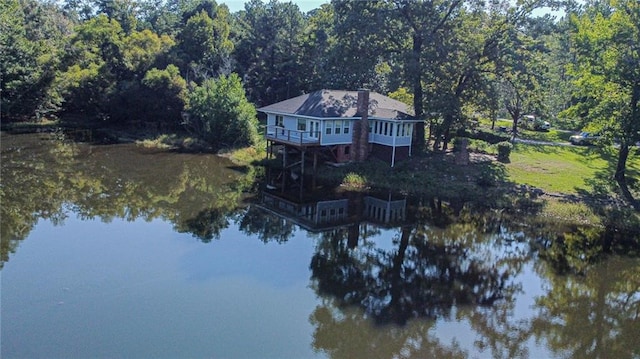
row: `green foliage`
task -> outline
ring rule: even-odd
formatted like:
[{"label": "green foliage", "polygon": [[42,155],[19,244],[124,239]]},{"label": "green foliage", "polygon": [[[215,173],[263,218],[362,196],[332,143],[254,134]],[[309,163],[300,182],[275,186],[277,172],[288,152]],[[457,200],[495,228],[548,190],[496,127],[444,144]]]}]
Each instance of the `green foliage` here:
[{"label": "green foliage", "polygon": [[203,9],[189,16],[184,27],[178,36],[178,56],[183,72],[189,72],[196,79],[200,81],[220,73],[228,73],[228,62],[230,54],[233,49],[233,44],[230,40],[230,17],[226,6],[216,6],[214,1],[208,10]]},{"label": "green foliage", "polygon": [[106,15],[109,19],[117,21],[122,27],[125,33],[129,34],[136,29],[137,23],[137,19],[135,15],[137,4],[131,0],[96,0],[98,13]]},{"label": "green foliage", "polygon": [[137,76],[143,76],[150,68],[156,64],[161,57],[168,53],[169,49],[175,45],[175,41],[166,35],[159,36],[149,30],[144,30],[139,32],[135,32],[124,38],[122,51],[125,68]]},{"label": "green foliage", "polygon": [[246,98],[245,92],[239,77],[235,74],[207,80],[201,86],[197,86],[189,95],[188,116],[185,122],[187,129],[208,142],[216,148],[230,148],[246,146],[250,146],[256,143],[258,139],[257,121],[255,108]]},{"label": "green foliage", "polygon": [[30,0],[9,0],[0,2],[0,105],[2,109],[3,119],[25,119],[34,117],[38,119],[57,110],[62,101],[52,84],[60,59],[60,54],[64,48],[69,29],[69,23],[56,11],[53,5]]},{"label": "green foliage", "polygon": [[351,190],[364,189],[367,187],[367,182],[366,178],[354,172],[347,173],[342,182],[341,186]]},{"label": "green foliage", "polygon": [[81,112],[95,116],[107,116],[109,109],[109,102],[117,86],[118,75],[123,74],[126,70],[121,52],[123,32],[119,23],[114,20],[110,20],[104,15],[100,15],[78,26],[74,35],[71,40],[71,47],[64,62],[68,65],[59,75],[57,81],[57,85],[66,99],[66,111]]},{"label": "green foliage", "polygon": [[483,129],[479,129],[474,131],[465,131],[459,134],[471,139],[481,140],[487,142],[491,144],[496,144],[500,142],[507,141],[509,140],[509,136],[505,133],[497,133],[489,130]]},{"label": "green foliage", "polygon": [[301,92],[303,83],[307,81],[305,72],[299,57],[301,53],[301,43],[300,38],[303,28],[303,17],[297,6],[292,3],[279,2],[273,1],[267,4],[257,1],[250,1],[245,6],[245,12],[241,14],[239,26],[243,32],[243,36],[239,39],[235,52],[235,58],[238,62],[237,66],[246,84],[252,102],[262,105],[269,104],[286,99]]},{"label": "green foliage", "polygon": [[513,146],[510,142],[504,141],[503,142],[499,142],[496,146],[498,151],[497,160],[503,162],[507,162],[509,161],[509,157],[513,148]]},{"label": "green foliage", "polygon": [[184,109],[187,99],[187,85],[185,80],[180,76],[178,68],[174,65],[170,65],[164,70],[160,70],[155,68],[150,70],[146,73],[142,83],[145,89],[145,98],[143,99],[146,106],[145,111],[148,111],[146,115],[150,118],[155,119],[161,123],[168,124],[172,128],[180,122],[181,118],[181,114]]},{"label": "green foliage", "polygon": [[571,18],[575,29],[572,38],[574,42],[573,50],[577,58],[570,68],[570,73],[576,78],[576,104],[568,110],[569,116],[582,117],[589,128],[593,129],[610,139],[615,138],[619,140],[620,144],[614,177],[617,181],[623,194],[636,210],[640,211],[640,203],[633,198],[627,186],[626,171],[627,160],[630,152],[629,148],[640,139],[640,67],[638,63],[640,56],[640,3],[634,0],[602,1],[599,7],[592,7],[591,11]]},{"label": "green foliage", "polygon": [[414,98],[412,94],[407,90],[407,88],[402,87],[388,94],[389,97],[395,99],[404,103],[409,106],[413,105]]}]

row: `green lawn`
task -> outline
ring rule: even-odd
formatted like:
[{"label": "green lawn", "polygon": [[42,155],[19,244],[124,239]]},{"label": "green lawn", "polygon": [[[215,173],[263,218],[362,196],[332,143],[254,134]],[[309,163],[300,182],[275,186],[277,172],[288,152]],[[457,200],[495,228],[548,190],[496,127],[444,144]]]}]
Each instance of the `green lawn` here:
[{"label": "green lawn", "polygon": [[554,129],[553,128],[547,131],[536,131],[524,129],[519,129],[519,137],[523,139],[527,139],[531,140],[551,142],[568,142],[570,136],[576,132]]},{"label": "green lawn", "polygon": [[[523,139],[527,139],[540,141],[557,142],[568,142],[570,136],[576,133],[575,131],[564,130],[557,127],[552,123],[552,129],[545,131],[536,131],[524,128],[520,123],[518,127],[519,137]],[[494,131],[497,132],[500,127],[506,127],[508,131],[511,131],[513,123],[510,119],[498,119],[495,124]],[[480,128],[487,130],[491,130],[491,120],[483,118],[478,121]]]},{"label": "green lawn", "polygon": [[[510,181],[526,184],[540,188],[547,192],[575,194],[584,191],[593,192],[596,188],[605,184],[612,176],[617,157],[617,151],[611,147],[604,148],[589,146],[544,146],[521,144],[516,144],[510,156],[510,163],[506,164]],[[640,154],[637,149],[633,149],[629,155],[627,173],[632,182],[640,176]]]},{"label": "green lawn", "polygon": [[[505,127],[510,130],[513,124],[511,120],[505,119],[497,119],[495,123],[495,129],[497,129],[500,127]],[[485,128],[490,129],[491,125],[491,120],[485,118],[481,118],[478,122],[481,127]]]}]

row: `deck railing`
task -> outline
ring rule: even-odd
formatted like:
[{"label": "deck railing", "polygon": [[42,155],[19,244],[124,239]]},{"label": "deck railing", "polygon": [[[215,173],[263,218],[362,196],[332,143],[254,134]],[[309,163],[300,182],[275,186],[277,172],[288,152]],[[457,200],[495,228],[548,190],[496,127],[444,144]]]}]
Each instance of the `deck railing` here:
[{"label": "deck railing", "polygon": [[287,129],[279,126],[271,125],[267,125],[266,128],[265,135],[267,139],[298,145],[311,145],[320,144],[320,131],[307,131]]}]

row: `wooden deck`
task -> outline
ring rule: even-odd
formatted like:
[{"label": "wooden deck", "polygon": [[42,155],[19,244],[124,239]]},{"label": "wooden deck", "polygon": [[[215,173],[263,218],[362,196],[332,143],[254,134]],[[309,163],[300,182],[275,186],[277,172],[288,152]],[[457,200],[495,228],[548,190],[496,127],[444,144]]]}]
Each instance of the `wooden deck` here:
[{"label": "wooden deck", "polygon": [[320,132],[304,131],[287,129],[272,125],[266,126],[265,137],[268,140],[278,143],[300,147],[319,146],[320,144]]}]

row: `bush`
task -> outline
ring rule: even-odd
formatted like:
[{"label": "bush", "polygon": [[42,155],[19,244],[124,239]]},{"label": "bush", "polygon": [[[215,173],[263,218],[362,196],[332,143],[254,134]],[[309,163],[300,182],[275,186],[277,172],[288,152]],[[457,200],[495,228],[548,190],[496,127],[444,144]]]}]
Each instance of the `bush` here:
[{"label": "bush", "polygon": [[189,131],[210,144],[216,149],[225,149],[245,147],[255,145],[259,139],[256,109],[246,98],[245,91],[237,74],[205,80],[203,84],[195,88],[189,95],[187,111],[188,115],[183,122]]},{"label": "bush", "polygon": [[463,137],[467,137],[471,139],[482,140],[487,142],[491,144],[496,144],[500,142],[507,141],[509,140],[509,136],[506,134],[498,134],[490,131],[482,130],[478,130],[474,131],[464,131],[463,133],[459,133],[458,136]]},{"label": "bush", "polygon": [[509,161],[509,157],[512,150],[513,146],[510,142],[506,141],[502,141],[504,142],[500,142],[496,145],[498,150],[498,155],[497,157],[498,161],[504,162],[508,162]]},{"label": "bush", "polygon": [[349,189],[363,189],[367,187],[367,182],[366,178],[358,174],[353,172],[349,172],[344,178],[342,183],[341,186],[342,186]]}]

